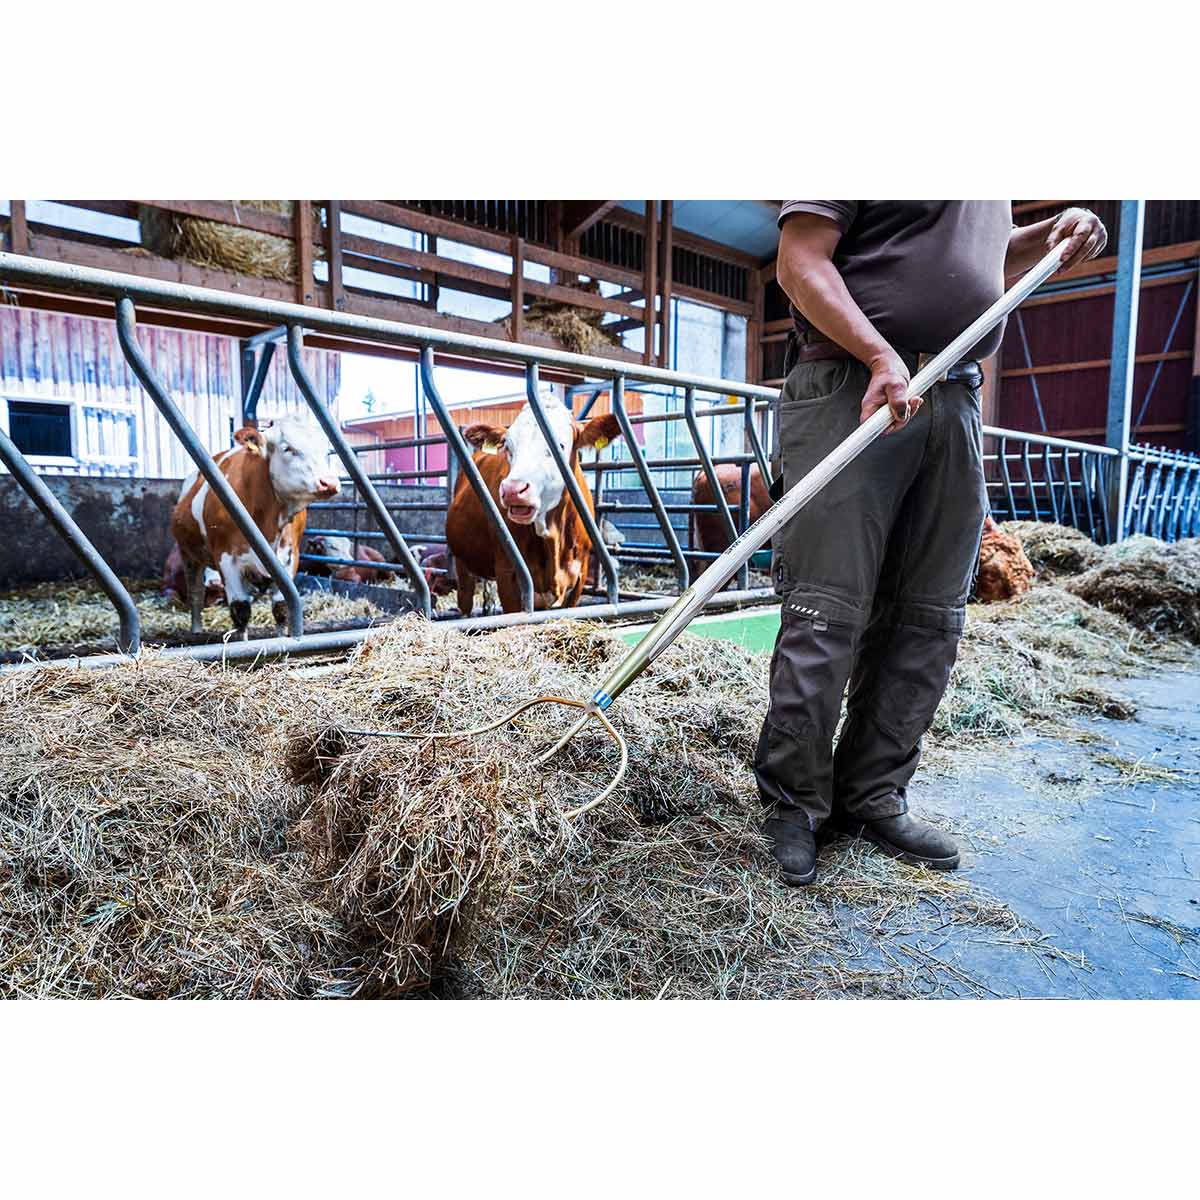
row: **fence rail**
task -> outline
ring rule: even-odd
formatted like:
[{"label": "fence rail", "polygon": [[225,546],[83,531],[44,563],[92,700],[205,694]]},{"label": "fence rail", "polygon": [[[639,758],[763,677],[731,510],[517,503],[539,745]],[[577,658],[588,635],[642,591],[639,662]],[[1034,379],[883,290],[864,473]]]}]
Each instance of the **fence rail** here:
[{"label": "fence rail", "polygon": [[[355,513],[355,530],[313,529],[317,532],[383,542],[391,552],[386,565],[408,578],[415,607],[433,616],[427,576],[408,545],[418,535],[401,533],[390,514],[405,510],[436,510],[438,503],[389,503],[375,489],[376,480],[447,478],[447,505],[461,475],[474,490],[500,547],[515,572],[522,611],[514,619],[552,619],[544,610],[535,614],[531,575],[438,389],[435,354],[485,363],[519,364],[525,372],[527,399],[568,491],[581,513],[587,511],[572,468],[549,433],[539,390],[539,367],[560,368],[597,380],[578,391],[584,417],[601,393],[608,391],[623,436],[608,455],[580,465],[592,476],[596,518],[583,518],[599,558],[598,586],[580,612],[608,616],[647,612],[645,599],[621,600],[620,563],[656,563],[673,569],[676,589],[685,589],[695,566],[716,555],[681,544],[675,519],[712,513],[728,538],[748,528],[753,471],[771,481],[767,447],[775,445],[774,388],[425,327],[0,252],[0,282],[106,298],[115,305],[122,346],[140,379],[263,562],[288,607],[290,637],[271,639],[225,655],[236,658],[312,652],[361,640],[361,631],[348,638],[303,634],[299,601],[291,578],[232,494],[215,463],[148,367],[137,346],[135,305],[240,318],[262,325],[263,353],[285,338],[290,366],[302,393],[356,489],[355,500],[313,504],[313,509]],[[1126,528],[1171,540],[1200,533],[1200,457],[1138,445],[1129,451],[985,426],[985,464],[992,509],[999,518],[1057,521],[1083,530],[1098,541],[1111,541],[1114,527],[1110,502],[1118,472],[1128,472]],[[446,468],[368,475],[357,456],[377,446],[350,446],[305,373],[299,357],[306,331],[417,350],[422,383],[442,433],[396,440],[396,446],[447,446]],[[56,529],[96,575],[122,615],[121,647],[136,650],[137,624],[110,570],[74,523],[48,513]],[[638,429],[681,422],[692,451],[666,458],[647,456],[636,438]],[[640,528],[662,539],[605,546],[601,514],[642,514],[654,519]],[[714,497],[709,504],[671,499],[656,473],[701,471]],[[741,450],[710,449],[699,425],[699,418],[737,419]],[[633,381],[666,389],[664,412],[627,412],[624,385]],[[645,500],[611,500],[611,475],[634,474]],[[33,496],[35,476],[15,447],[5,447],[15,479]],[[741,486],[740,504],[730,505],[718,477],[721,466],[735,466]],[[726,598],[764,599],[770,592],[750,591],[747,565]],[[221,647],[182,647],[174,653],[202,658],[220,657]],[[308,562],[381,564],[375,561],[307,554]],[[358,514],[368,513],[381,529],[359,532]],[[697,403],[705,396],[732,398],[733,403]],[[251,394],[262,375],[260,367],[249,380]]]}]

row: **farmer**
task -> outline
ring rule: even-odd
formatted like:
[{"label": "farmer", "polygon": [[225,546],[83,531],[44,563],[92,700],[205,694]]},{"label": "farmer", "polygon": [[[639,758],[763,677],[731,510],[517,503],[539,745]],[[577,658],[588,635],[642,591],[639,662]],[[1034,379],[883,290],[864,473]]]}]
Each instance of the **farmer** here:
[{"label": "farmer", "polygon": [[[769,709],[754,760],[775,858],[786,883],[807,884],[815,878],[818,838],[826,828],[863,836],[900,860],[946,870],[958,866],[958,849],[951,837],[908,813],[907,789],[955,659],[988,503],[981,455],[980,360],[997,350],[1004,330],[994,329],[921,400],[905,405],[905,391],[920,362],[943,348],[1002,294],[1006,280],[1028,271],[1054,244],[1068,242],[1063,268],[1084,262],[1104,249],[1107,233],[1096,215],[1078,207],[1028,227],[1014,229],[1009,201],[784,201],[779,219],[778,281],[793,305],[786,380],[778,404],[776,477],[789,489],[877,409],[889,404],[897,423],[795,516],[776,539],[773,572],[776,590],[783,596],[782,624],[771,666]],[[833,740],[848,679],[848,713],[834,752]]]}]

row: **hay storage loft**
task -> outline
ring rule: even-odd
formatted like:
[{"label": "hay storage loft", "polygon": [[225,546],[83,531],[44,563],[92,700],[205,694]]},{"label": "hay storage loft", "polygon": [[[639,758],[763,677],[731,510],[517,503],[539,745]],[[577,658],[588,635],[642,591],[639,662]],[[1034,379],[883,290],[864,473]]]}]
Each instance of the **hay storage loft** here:
[{"label": "hay storage loft", "polygon": [[[636,447],[613,444],[592,476],[600,510],[625,541],[616,551],[624,580],[636,580],[618,602],[675,592],[704,561],[690,556],[689,489],[703,453],[740,462],[744,474],[770,449],[771,413],[764,399],[744,422],[745,396],[702,394],[698,433],[684,428],[684,387],[667,379],[638,379],[646,368],[776,388],[781,382],[789,318],[774,272],[776,201],[14,201],[0,202],[0,235],[12,254],[312,310],[299,358],[314,395],[329,406],[384,503],[407,509],[399,527],[410,543],[437,542],[456,464],[423,380],[406,409],[353,415],[336,410],[348,354],[390,358],[417,364],[421,347],[320,327],[320,314],[344,314],[438,331],[451,340],[433,347],[431,368],[486,370],[502,381],[495,396],[446,406],[451,423],[510,419],[525,401],[525,365],[492,359],[453,342],[481,335],[544,353],[537,379],[582,412],[603,413],[613,406],[613,382],[605,372],[553,359],[557,351],[588,355],[629,376],[621,401],[636,430]],[[1108,542],[1123,528],[1173,539],[1200,528],[1198,436],[1200,202],[1081,201],[1101,214],[1111,233],[1105,256],[1045,285],[1010,321],[1002,348],[988,365],[984,401],[993,510],[1012,519],[1053,520]],[[168,550],[167,515],[192,460],[118,347],[111,299],[85,290],[0,279],[0,423],[118,576],[157,577]],[[307,407],[278,326],[246,314],[166,302],[137,305],[145,356],[207,452],[225,448],[235,428]],[[69,547],[48,531],[15,480],[0,477],[0,510],[11,533],[0,553],[0,587],[61,581],[81,573]],[[310,524],[386,549],[387,538],[354,487]],[[1068,201],[1017,201],[1017,222],[1036,222]],[[602,579],[588,601],[606,598]],[[732,512],[739,530],[749,514]]]}]

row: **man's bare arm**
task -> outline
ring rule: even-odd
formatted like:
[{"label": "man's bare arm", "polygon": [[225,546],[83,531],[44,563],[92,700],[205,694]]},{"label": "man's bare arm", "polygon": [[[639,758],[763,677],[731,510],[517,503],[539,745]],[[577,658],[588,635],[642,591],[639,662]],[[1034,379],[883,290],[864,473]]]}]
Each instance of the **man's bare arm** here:
[{"label": "man's bare arm", "polygon": [[832,259],[842,233],[834,220],[815,214],[800,212],[789,217],[782,226],[777,262],[777,281],[794,305],[817,330],[866,365],[872,375],[862,403],[861,420],[865,420],[877,409],[889,404],[898,425],[903,425],[921,404],[917,399],[907,408],[904,399],[909,382],[909,372],[902,359],[874,327],[851,296]]},{"label": "man's bare arm", "polygon": [[1051,249],[1060,242],[1068,241],[1068,248],[1060,270],[1064,270],[1093,258],[1103,251],[1107,243],[1107,232],[1099,218],[1089,210],[1076,207],[1066,209],[1059,215],[1028,226],[1014,228],[1010,237],[1005,263],[1005,280],[1011,280],[1027,272]]}]

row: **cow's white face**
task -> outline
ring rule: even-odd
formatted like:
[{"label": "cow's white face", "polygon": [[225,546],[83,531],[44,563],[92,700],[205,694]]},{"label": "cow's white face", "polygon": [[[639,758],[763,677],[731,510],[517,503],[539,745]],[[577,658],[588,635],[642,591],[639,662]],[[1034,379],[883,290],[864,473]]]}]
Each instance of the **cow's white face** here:
[{"label": "cow's white face", "polygon": [[271,483],[276,495],[292,511],[297,511],[313,501],[330,499],[341,491],[336,470],[331,462],[332,453],[328,442],[318,426],[297,416],[286,416],[262,431],[263,450],[268,460]]},{"label": "cow's white face", "polygon": [[[478,448],[504,453],[508,467],[499,487],[500,506],[507,519],[517,525],[533,525],[540,537],[548,534],[547,520],[563,500],[565,485],[548,445],[531,410],[526,406],[507,430],[475,424],[465,431],[466,439]],[[549,426],[564,457],[572,464],[576,448],[604,444],[619,433],[615,417],[610,415],[594,418],[583,425],[578,424],[563,404],[555,398],[548,398],[542,401]]]}]

